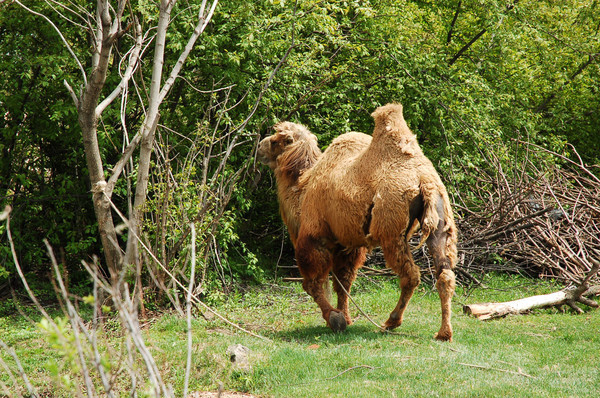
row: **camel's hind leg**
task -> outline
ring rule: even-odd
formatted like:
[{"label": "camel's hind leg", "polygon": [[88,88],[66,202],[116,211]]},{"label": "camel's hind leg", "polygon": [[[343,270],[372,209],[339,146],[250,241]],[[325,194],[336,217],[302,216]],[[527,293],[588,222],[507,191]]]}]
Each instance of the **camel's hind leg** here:
[{"label": "camel's hind leg", "polygon": [[435,336],[436,340],[451,341],[453,333],[451,322],[451,300],[454,294],[455,288],[455,275],[452,270],[456,259],[456,231],[452,221],[450,226],[447,228],[444,215],[444,211],[442,199],[440,198],[437,205],[437,210],[440,216],[440,221],[435,231],[433,231],[427,240],[427,244],[435,265],[437,282],[436,287],[440,296],[442,315],[442,320],[440,330]]},{"label": "camel's hind leg", "polygon": [[382,247],[387,266],[400,276],[401,296],[395,308],[390,314],[388,319],[383,326],[389,330],[393,329],[401,325],[404,312],[416,288],[420,282],[420,271],[414,262],[407,242],[403,240],[399,242]]},{"label": "camel's hind leg", "polygon": [[343,251],[339,251],[333,255],[333,273],[335,277],[333,283],[334,289],[337,295],[337,309],[343,312],[347,324],[350,325],[352,321],[349,310],[349,295],[351,286],[356,277],[357,271],[364,264],[366,257],[366,248],[358,248],[349,252]]},{"label": "camel's hind leg", "polygon": [[327,298],[327,295],[324,289],[324,285],[328,278],[329,273],[333,265],[333,257],[331,252],[327,249],[316,239],[310,236],[300,236],[297,241],[296,250],[296,257],[299,269],[303,277],[303,288],[315,301],[322,311],[322,315],[331,329],[336,332],[345,330],[347,323],[344,314],[340,311],[332,307]]}]

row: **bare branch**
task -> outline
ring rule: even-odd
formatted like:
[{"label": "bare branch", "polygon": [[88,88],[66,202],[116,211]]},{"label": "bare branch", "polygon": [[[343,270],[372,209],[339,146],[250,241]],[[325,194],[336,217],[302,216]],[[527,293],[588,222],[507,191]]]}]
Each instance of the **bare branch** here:
[{"label": "bare branch", "polygon": [[517,154],[511,173],[507,175],[501,168],[492,148],[483,154],[488,157],[491,168],[471,174],[477,182],[473,193],[478,196],[479,208],[472,206],[469,213],[459,220],[459,225],[464,234],[461,244],[461,251],[466,254],[464,269],[485,272],[494,270],[520,272],[537,277],[547,276],[578,285],[584,280],[582,290],[591,278],[598,279],[598,274],[591,272],[595,250],[600,250],[600,208],[597,199],[600,195],[600,181],[575,153],[574,160],[535,144],[516,139],[517,151],[523,150],[522,155]]},{"label": "bare branch", "polygon": [[[266,341],[271,341],[270,339],[256,334],[243,328],[227,319],[199,299],[192,293],[191,293],[192,300],[231,326],[250,335]],[[171,279],[176,285],[182,289],[185,294],[190,294],[188,290],[162,263],[146,245],[137,234],[132,235],[144,249]],[[113,209],[121,218],[124,223],[129,224],[129,222],[109,198],[110,205]],[[129,225],[130,230],[131,232],[131,227]]]},{"label": "bare branch", "polygon": [[[29,296],[36,306],[44,316],[45,318],[50,320],[50,324],[58,331],[56,326],[41,305],[34,294],[26,280],[22,271],[15,248],[10,227],[10,217],[11,207],[7,205],[0,216],[1,220],[6,220],[6,231],[15,267]],[[0,340],[1,345],[12,355],[16,362],[21,376],[25,383],[30,393],[37,398],[37,394],[31,385],[18,359],[14,353],[14,351],[8,350],[8,347]]]},{"label": "bare branch", "polygon": [[213,15],[219,0],[214,0],[210,9],[206,15],[204,15],[205,7],[207,0],[203,0],[198,18],[198,22],[184,49],[180,55],[179,58],[173,68],[169,77],[163,86],[160,92],[159,102],[162,102],[171,88],[181,69],[199,36],[200,36],[208,25]]},{"label": "bare branch", "polygon": [[129,57],[128,65],[118,86],[97,106],[95,111],[96,117],[100,117],[105,108],[113,102],[117,97],[127,86],[138,65],[139,61],[142,44],[142,40],[141,27],[137,19],[134,24],[135,26],[135,34],[136,42]]},{"label": "bare branch", "polygon": [[45,318],[50,319],[51,318],[41,305],[26,280],[19,262],[17,254],[15,249],[11,231],[10,226],[10,206],[6,206],[5,210],[2,214],[6,213],[6,231],[15,267],[24,286],[30,298],[33,302],[36,307],[42,314]]},{"label": "bare branch", "polygon": [[129,298],[128,289],[124,289],[124,295],[123,299],[117,299],[118,296],[113,293],[113,301],[119,310],[119,314],[123,324],[129,332],[129,336],[131,337],[136,348],[142,357],[145,366],[152,386],[153,387],[155,396],[172,397],[173,395],[167,388],[163,382],[157,366],[151,354],[145,344],[142,336],[137,317],[133,315],[135,312],[133,301]]},{"label": "bare branch", "polygon": [[28,378],[18,357],[13,349],[9,347],[5,342],[0,339],[0,346],[12,357],[16,364],[19,374],[23,380],[31,397],[39,398],[39,396],[34,388],[31,384]]},{"label": "bare branch", "polygon": [[58,34],[66,47],[76,62],[82,74],[82,77],[85,85],[87,85],[87,78],[85,70],[81,63],[62,33],[54,23],[46,16],[29,8],[24,5],[18,0],[14,0],[17,4],[30,13],[41,17],[51,24],[51,25]]},{"label": "bare branch", "polygon": [[[466,44],[455,54],[449,62],[449,66],[452,66],[458,59],[465,52],[484,34],[488,31],[485,27],[478,33]],[[514,3],[510,4],[506,7],[506,11],[512,10],[518,2],[520,0],[515,0]],[[450,39],[450,35],[449,37],[448,39]],[[457,12],[458,14],[458,9]]]},{"label": "bare branch", "polygon": [[451,42],[453,30],[459,14],[461,6],[462,1],[460,0],[459,0],[457,5],[455,13],[448,32],[447,39],[447,44],[449,44]]},{"label": "bare branch", "polygon": [[466,44],[455,54],[449,62],[448,65],[451,66],[461,57],[463,53],[467,51],[481,36],[487,32],[487,29],[484,28],[478,33]]},{"label": "bare branch", "polygon": [[53,0],[46,0],[45,2],[58,14],[59,14],[61,18],[78,27],[84,30],[90,29],[89,23],[87,26],[80,23],[76,22],[67,16],[62,13],[62,12],[56,8],[60,7],[87,23],[86,19],[81,15],[90,15],[86,10],[79,7],[81,14],[76,11],[71,9],[67,5],[57,1]]},{"label": "bare branch", "polygon": [[[595,182],[600,183],[600,178],[599,178],[589,170],[587,168],[582,162],[578,163],[574,161],[563,155],[557,153],[541,146],[530,142],[525,142],[518,139],[513,139],[522,144],[530,145],[545,152],[550,154],[570,163],[571,164],[577,166],[579,170],[586,174],[590,178],[594,180]],[[578,154],[577,155],[579,159],[581,159]]]},{"label": "bare branch", "polygon": [[560,87],[554,92],[545,97],[538,106],[535,107],[534,110],[537,114],[543,112],[548,109],[550,102],[561,92],[570,84],[573,82],[576,77],[580,74],[590,65],[597,59],[600,53],[596,53],[588,55],[588,59],[579,66],[576,71],[571,74],[566,81],[564,81]]},{"label": "bare branch", "polygon": [[190,223],[191,233],[191,249],[190,276],[190,280],[188,288],[188,293],[186,297],[187,329],[187,356],[185,377],[184,384],[184,397],[188,397],[189,375],[190,377],[192,354],[192,337],[191,314],[192,293],[194,286],[196,262],[196,249],[195,245],[196,239],[196,232],[194,223]]},{"label": "bare branch", "polygon": [[73,306],[69,299],[67,291],[60,273],[59,267],[51,247],[48,241],[44,238],[44,243],[48,251],[51,262],[56,275],[62,297],[66,305],[73,334],[75,344],[77,348],[77,353],[82,376],[83,376],[85,382],[86,390],[88,397],[93,398],[95,394],[95,389],[91,380],[83,350],[79,333],[79,315]]},{"label": "bare branch", "polygon": [[79,99],[78,97],[72,88],[66,80],[63,81],[63,82],[69,93],[70,94],[76,108],[80,107],[79,106]]},{"label": "bare branch", "polygon": [[[11,381],[13,386],[15,386],[15,391],[17,391],[18,397],[22,397],[19,391],[19,385],[17,380],[12,371],[3,359],[0,354],[0,365],[3,369],[6,376],[7,374]],[[0,386],[8,398],[12,394],[7,385],[0,379]],[[1,339],[0,340],[0,345],[6,345]],[[1,5],[1,0],[0,3]]]}]

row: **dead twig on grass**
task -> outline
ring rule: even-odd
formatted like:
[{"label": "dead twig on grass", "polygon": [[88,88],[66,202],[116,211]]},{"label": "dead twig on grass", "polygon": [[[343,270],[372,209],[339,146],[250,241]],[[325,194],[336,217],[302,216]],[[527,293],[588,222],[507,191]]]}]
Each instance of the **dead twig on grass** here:
[{"label": "dead twig on grass", "polygon": [[[368,365],[360,364],[362,365],[359,365],[353,366],[337,374],[337,375],[322,379],[318,379],[313,382],[317,382],[328,381],[333,380],[351,371],[358,369],[366,369],[373,370],[381,368]],[[295,384],[289,384],[289,386],[301,385],[305,385],[309,383],[297,383]]]},{"label": "dead twig on grass", "polygon": [[346,289],[343,286],[335,274],[336,273],[332,273],[333,276],[335,280],[354,305],[365,318],[379,329],[379,330],[388,334],[394,334],[401,335],[400,333],[394,332],[391,331],[378,324],[367,314],[362,309],[356,302]]},{"label": "dead twig on grass", "polygon": [[456,363],[459,365],[475,368],[477,369],[488,370],[496,371],[506,373],[517,375],[529,378],[535,378],[535,377],[523,372],[521,368],[518,368],[518,371],[513,371],[504,369],[478,365],[459,362]]}]

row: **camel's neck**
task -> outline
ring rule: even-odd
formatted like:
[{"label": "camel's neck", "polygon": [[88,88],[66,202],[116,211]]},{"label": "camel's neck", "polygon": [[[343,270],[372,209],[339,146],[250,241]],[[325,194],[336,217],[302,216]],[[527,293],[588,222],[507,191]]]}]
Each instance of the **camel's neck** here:
[{"label": "camel's neck", "polygon": [[297,234],[299,229],[300,213],[300,203],[302,195],[300,180],[305,179],[310,170],[320,157],[321,152],[316,143],[316,139],[314,137],[306,141],[301,141],[291,146],[282,154],[277,158],[277,167],[274,169],[277,182],[281,216],[288,229],[291,240],[295,247]]},{"label": "camel's neck", "polygon": [[299,177],[291,175],[287,173],[283,173],[276,169],[275,172],[277,183],[278,198],[281,216],[288,229],[290,236],[290,238],[294,246],[299,228],[300,212],[301,190],[298,183]]}]

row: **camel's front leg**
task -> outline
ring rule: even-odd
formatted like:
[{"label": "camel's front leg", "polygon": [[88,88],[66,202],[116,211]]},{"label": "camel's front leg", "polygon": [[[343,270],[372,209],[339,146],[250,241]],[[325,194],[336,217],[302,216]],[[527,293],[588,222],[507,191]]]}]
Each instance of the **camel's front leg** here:
[{"label": "camel's front leg", "polygon": [[407,243],[405,241],[394,247],[383,247],[386,265],[400,276],[401,294],[398,303],[383,326],[389,330],[396,328],[402,324],[404,312],[416,288],[420,282],[420,271],[414,262]]},{"label": "camel's front leg", "polygon": [[304,277],[303,286],[304,290],[310,295],[311,295],[322,311],[322,316],[326,321],[328,326],[335,332],[340,332],[345,330],[348,324],[345,317],[344,313],[332,307],[326,297],[323,287],[323,283],[321,278],[311,279]]},{"label": "camel's front leg", "polygon": [[329,272],[332,268],[332,264],[333,260],[331,252],[324,247],[315,239],[309,236],[299,236],[296,247],[296,256],[299,269],[303,277],[303,287],[306,292],[311,295],[322,311],[322,315],[331,329],[336,332],[345,330],[347,323],[344,314],[339,310],[332,307],[328,300],[324,288],[324,284],[328,278]]},{"label": "camel's front leg", "polygon": [[352,321],[349,310],[349,295],[353,281],[355,280],[358,269],[363,266],[366,258],[366,248],[359,248],[348,252],[341,250],[334,254],[333,263],[333,271],[334,279],[333,283],[334,289],[337,295],[337,309],[343,313],[348,325],[352,324]]}]

